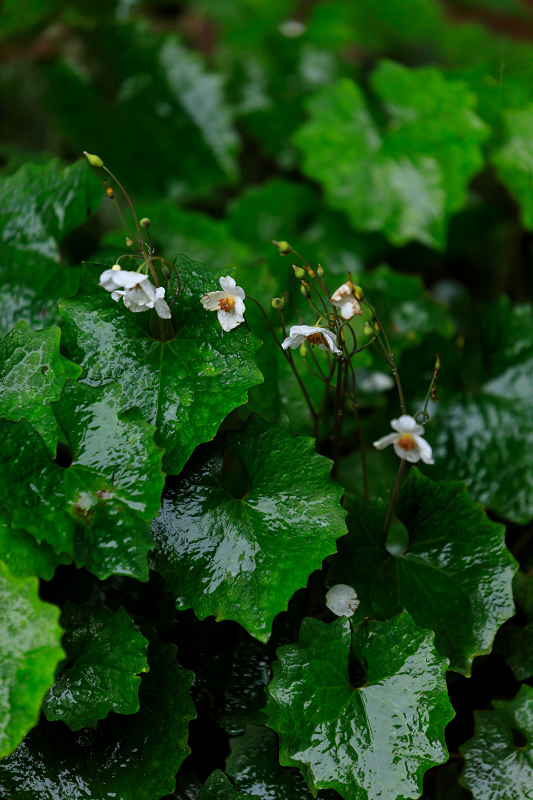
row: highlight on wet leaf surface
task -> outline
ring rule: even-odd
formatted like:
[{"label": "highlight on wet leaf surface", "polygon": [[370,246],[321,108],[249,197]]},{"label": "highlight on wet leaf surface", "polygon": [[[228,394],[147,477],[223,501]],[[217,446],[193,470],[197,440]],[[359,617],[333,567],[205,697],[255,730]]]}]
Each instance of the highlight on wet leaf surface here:
[{"label": "highlight on wet leaf surface", "polygon": [[153,442],[154,428],[144,421],[137,408],[125,413],[121,411],[121,390],[118,383],[96,388],[68,381],[59,400],[53,406],[55,417],[65,436],[70,449],[64,456],[73,462],[63,467],[51,459],[39,435],[27,422],[0,421],[3,445],[1,460],[5,467],[0,470],[0,501],[8,510],[13,528],[26,531],[39,542],[44,540],[58,553],[69,553],[79,566],[85,566],[100,578],[115,574],[129,575],[145,581],[148,577],[147,553],[153,545],[149,522],[158,512],[165,474],[161,471],[162,451]]},{"label": "highlight on wet leaf surface", "polygon": [[148,650],[149,672],[143,675],[139,692],[140,710],[135,714],[126,716],[111,712],[106,719],[99,722],[96,731],[71,732],[64,723],[42,720],[11,756],[0,761],[0,793],[15,800],[24,800],[29,797],[38,797],[44,800],[102,800],[113,797],[123,800],[137,800],[141,797],[159,798],[172,793],[175,785],[175,774],[189,753],[188,740],[188,722],[196,716],[189,691],[194,675],[178,664],[175,645],[161,642],[153,632],[145,631],[150,643]]},{"label": "highlight on wet leaf surface", "polygon": [[325,189],[328,202],[332,207],[346,212],[356,228],[368,231],[381,231],[397,246],[414,239],[431,247],[444,248],[447,218],[466,204],[468,181],[481,169],[483,162],[480,146],[488,134],[488,128],[474,111],[475,98],[463,83],[449,80],[436,68],[410,69],[392,61],[382,60],[371,77],[372,86],[382,103],[387,120],[381,131],[370,114],[362,91],[351,79],[345,78],[335,85],[321,88],[309,102],[310,120],[298,129],[294,140],[304,153],[304,171],[312,178],[321,182]]},{"label": "highlight on wet leaf surface", "polygon": [[158,546],[151,556],[151,566],[163,575],[167,589],[173,592],[178,610],[191,607],[201,620],[212,613],[218,619],[233,619],[262,641],[268,641],[274,617],[286,608],[290,598],[298,588],[306,585],[309,574],[320,567],[323,559],[336,550],[336,541],[345,531],[345,513],[340,504],[343,491],[329,476],[331,461],[315,453],[313,439],[292,434],[286,417],[271,425],[253,414],[244,428],[226,434],[226,451],[238,461],[245,472],[250,484],[243,497],[234,497],[224,487],[222,471],[224,452],[220,443],[195,462],[165,491],[159,516],[152,524],[152,532]]},{"label": "highlight on wet leaf surface", "polygon": [[[80,291],[74,298],[61,304],[63,320],[62,346],[67,357],[83,366],[82,381],[93,386],[118,380],[123,390],[123,410],[138,406],[146,420],[157,427],[156,442],[165,449],[164,468],[170,475],[179,473],[196,446],[213,438],[221,422],[229,412],[246,402],[248,389],[264,379],[254,363],[254,353],[261,344],[243,325],[222,335],[216,317],[203,311],[199,300],[210,289],[217,290],[220,272],[179,255],[174,263],[180,276],[182,291],[172,309],[172,321],[177,335],[171,341],[161,342],[152,339],[149,328],[149,314],[132,314],[116,303],[98,286],[102,265],[86,265],[82,273]],[[175,292],[178,284],[174,275],[171,283]]]},{"label": "highlight on wet leaf surface", "polygon": [[436,649],[450,660],[450,669],[469,675],[473,658],[477,655],[490,652],[498,628],[515,613],[512,591],[512,579],[518,565],[505,546],[503,526],[488,519],[483,509],[471,499],[461,482],[435,483],[414,468],[399,495],[395,511],[400,521],[406,526],[409,536],[409,546],[396,556],[390,554],[383,541],[383,531],[388,505],[380,501],[366,502],[352,496],[345,499],[349,534],[338,542],[338,554],[332,558],[327,578],[328,585],[343,583],[353,586],[361,602],[353,618],[354,622],[367,616],[379,620],[388,619],[406,609],[418,625],[434,631]]},{"label": "highlight on wet leaf surface", "polygon": [[0,416],[15,421],[25,418],[41,436],[54,458],[60,431],[53,413],[50,403],[59,399],[63,386],[68,378],[75,380],[81,375],[81,368],[63,357],[59,352],[60,334],[59,328],[50,328],[39,331],[34,331],[21,319],[0,343]]},{"label": "highlight on wet leaf surface", "polygon": [[0,733],[0,758],[13,752],[24,736],[38,721],[42,699],[53,681],[57,664],[64,656],[61,644],[61,629],[59,625],[60,608],[40,600],[38,593],[38,581],[33,577],[15,577],[4,564],[0,561],[0,636],[2,643],[2,651],[0,657],[0,707],[2,722]]},{"label": "highlight on wet leaf surface", "polygon": [[79,606],[67,601],[61,617],[61,625],[64,630],[62,642],[68,661],[43,703],[43,712],[49,721],[62,720],[73,732],[86,727],[96,728],[98,720],[104,719],[111,710],[121,714],[135,714],[139,709],[138,695],[141,682],[140,674],[148,671],[146,654],[148,643],[144,636],[139,632],[122,606],[114,613],[108,609],[94,609],[89,603]]},{"label": "highlight on wet leaf surface", "polygon": [[[280,736],[280,764],[300,767],[313,794],[320,788],[336,789],[345,800],[393,800],[420,796],[423,775],[432,766],[447,761],[443,730],[454,714],[447,695],[445,677],[447,662],[434,648],[432,632],[419,628],[406,612],[384,623],[365,620],[352,630],[350,619],[341,618],[329,625],[309,617],[303,621],[298,643],[278,648],[279,663],[274,664],[274,678],[266,689],[271,699],[268,704],[269,724]],[[358,663],[356,668],[351,661],[351,653]]]},{"label": "highlight on wet leaf surface", "polygon": [[532,744],[533,738],[533,688],[523,684],[514,700],[493,700],[493,710],[484,710],[474,711],[475,723],[475,732],[473,738],[460,747],[460,751],[465,760],[465,767],[458,782],[472,792],[474,800],[528,800],[532,796],[533,774]]}]

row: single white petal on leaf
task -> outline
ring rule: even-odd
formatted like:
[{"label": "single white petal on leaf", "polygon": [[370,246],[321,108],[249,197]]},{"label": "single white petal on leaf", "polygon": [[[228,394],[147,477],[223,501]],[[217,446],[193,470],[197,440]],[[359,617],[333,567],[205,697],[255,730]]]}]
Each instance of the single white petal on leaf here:
[{"label": "single white petal on leaf", "polygon": [[428,442],[422,438],[425,432],[423,426],[419,425],[413,417],[409,415],[402,415],[400,418],[391,420],[391,427],[397,432],[393,434],[389,434],[372,443],[376,449],[383,449],[393,443],[395,452],[400,458],[411,463],[416,463],[420,460],[429,465],[433,464],[432,449]]},{"label": "single white petal on leaf", "polygon": [[329,589],[326,595],[326,605],[332,612],[338,616],[344,616],[349,617],[353,615],[359,606],[360,602],[355,591],[351,586],[344,584],[338,584]]},{"label": "single white petal on leaf", "polygon": [[330,351],[340,355],[341,353],[336,344],[336,335],[328,329],[306,325],[297,325],[291,327],[289,336],[283,341],[282,346],[283,350],[289,348],[295,349],[301,345],[304,340],[311,345],[317,345],[319,349],[326,351]]},{"label": "single white petal on leaf", "polygon": [[236,286],[235,280],[230,276],[220,277],[220,284],[223,291],[210,292],[203,296],[200,301],[206,310],[217,311],[217,317],[220,324],[224,331],[228,332],[235,328],[244,321],[245,303],[244,305],[245,293],[241,287]]}]

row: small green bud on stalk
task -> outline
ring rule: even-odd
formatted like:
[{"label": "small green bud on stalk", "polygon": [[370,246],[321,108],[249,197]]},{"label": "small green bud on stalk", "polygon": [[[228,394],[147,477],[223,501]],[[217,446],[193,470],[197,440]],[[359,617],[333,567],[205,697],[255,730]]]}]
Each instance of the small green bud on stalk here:
[{"label": "small green bud on stalk", "polygon": [[98,167],[100,168],[104,166],[104,163],[101,158],[96,155],[88,153],[87,151],[83,151],[83,153],[87,159],[91,166]]},{"label": "small green bud on stalk", "polygon": [[374,334],[374,330],[372,325],[367,321],[364,326],[364,334],[369,337],[372,337]]},{"label": "small green bud on stalk", "polygon": [[307,354],[307,348],[304,341],[302,343],[299,350],[300,354],[303,358],[305,358]]},{"label": "small green bud on stalk", "polygon": [[325,272],[321,265],[319,264],[317,268],[317,272],[318,276],[322,278],[324,276]]},{"label": "small green bud on stalk", "polygon": [[301,292],[303,296],[307,299],[311,298],[310,297],[310,294],[308,286],[308,283],[304,283],[302,280],[301,287]]},{"label": "small green bud on stalk", "polygon": [[162,271],[164,276],[168,279],[171,277],[171,273],[170,270],[167,265],[163,264],[162,265]]},{"label": "small green bud on stalk", "polygon": [[128,247],[132,247],[133,243],[133,241],[128,237],[126,237],[126,244]]},{"label": "small green bud on stalk", "polygon": [[358,285],[353,285],[353,291],[355,298],[359,301],[363,300],[364,295],[363,288]]},{"label": "small green bud on stalk", "polygon": [[280,254],[284,256],[292,252],[292,248],[287,241],[280,241],[272,240],[272,242],[277,248]]},{"label": "small green bud on stalk", "polygon": [[142,218],[139,223],[140,227],[144,229],[148,229],[151,225],[151,220],[148,218]]},{"label": "small green bud on stalk", "polygon": [[300,280],[304,278],[306,274],[304,269],[294,264],[292,266],[296,277]]},{"label": "small green bud on stalk", "polygon": [[273,298],[272,301],[272,308],[279,311],[283,310],[285,302],[284,298]]},{"label": "small green bud on stalk", "polygon": [[312,269],[308,269],[307,271],[310,278],[313,279],[317,276],[316,275],[315,273]]}]

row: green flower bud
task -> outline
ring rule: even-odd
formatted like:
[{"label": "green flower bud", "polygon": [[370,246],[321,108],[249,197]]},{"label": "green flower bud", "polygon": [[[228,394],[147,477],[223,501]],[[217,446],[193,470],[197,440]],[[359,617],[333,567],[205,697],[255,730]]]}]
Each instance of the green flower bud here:
[{"label": "green flower bud", "polygon": [[167,265],[163,264],[162,267],[162,271],[164,276],[168,279],[171,277],[171,273],[170,270]]},{"label": "green flower bud", "polygon": [[302,343],[299,350],[300,354],[303,358],[305,358],[307,354],[307,349],[304,341]]},{"label": "green flower bud", "polygon": [[273,298],[272,301],[272,307],[277,310],[283,310],[285,302],[284,298]]},{"label": "green flower bud", "polygon": [[304,278],[306,274],[304,269],[293,264],[292,266],[296,277],[300,280]]},{"label": "green flower bud", "polygon": [[151,220],[148,218],[142,218],[140,221],[140,227],[144,229],[148,229],[151,225]]},{"label": "green flower bud", "polygon": [[96,155],[91,154],[84,150],[83,152],[91,166],[98,167],[104,167],[104,163],[101,158]]},{"label": "green flower bud", "polygon": [[319,277],[323,277],[325,273],[325,272],[321,265],[319,264],[317,268],[317,273]]},{"label": "green flower bud", "polygon": [[130,247],[133,245],[133,241],[128,237],[126,237],[126,244],[129,248]]},{"label": "green flower bud", "polygon": [[374,330],[371,324],[367,321],[364,326],[364,334],[369,337],[373,336],[374,334]]},{"label": "green flower bud", "polygon": [[302,282],[301,285],[301,291],[302,295],[306,298],[310,298],[310,294],[308,286],[306,283]]},{"label": "green flower bud", "polygon": [[273,244],[277,247],[278,250],[281,255],[287,255],[292,252],[292,248],[288,242],[284,241],[280,241],[272,240]]},{"label": "green flower bud", "polygon": [[357,300],[362,300],[364,296],[364,293],[362,287],[353,284],[353,291],[354,295]]}]

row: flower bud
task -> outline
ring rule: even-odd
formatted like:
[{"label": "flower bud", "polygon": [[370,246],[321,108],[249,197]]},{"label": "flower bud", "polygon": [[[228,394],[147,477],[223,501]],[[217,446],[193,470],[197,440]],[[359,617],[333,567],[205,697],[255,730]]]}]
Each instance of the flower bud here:
[{"label": "flower bud", "polygon": [[101,158],[96,155],[91,154],[84,150],[83,153],[87,159],[91,166],[98,167],[104,167],[104,163]]},{"label": "flower bud", "polygon": [[139,223],[140,227],[144,229],[148,229],[151,225],[151,220],[148,218],[142,218]]},{"label": "flower bud", "polygon": [[306,274],[304,269],[293,264],[292,266],[296,277],[300,280],[305,277],[305,273]]},{"label": "flower bud", "polygon": [[353,285],[353,291],[355,298],[359,301],[363,299],[364,295],[363,288],[358,285]]},{"label": "flower bud", "polygon": [[317,272],[318,276],[322,278],[324,276],[325,272],[321,265],[319,264],[317,268]]},{"label": "flower bud", "polygon": [[308,286],[308,284],[302,281],[301,284],[301,290],[300,288],[302,295],[306,298],[310,298],[310,294]]},{"label": "flower bud", "polygon": [[116,263],[111,268],[112,270],[117,271],[121,270],[121,268],[120,264]]},{"label": "flower bud", "polygon": [[171,273],[170,270],[166,264],[162,264],[162,267],[161,267],[163,275],[168,279],[171,277]]},{"label": "flower bud", "polygon": [[303,358],[305,358],[307,354],[307,348],[304,341],[302,343],[299,350],[300,354]]},{"label": "flower bud", "polygon": [[374,336],[374,330],[371,324],[367,321],[364,326],[364,334],[369,337]]},{"label": "flower bud", "polygon": [[316,275],[315,273],[312,269],[308,269],[307,271],[310,278],[313,279],[317,276]]},{"label": "flower bud", "polygon": [[126,237],[126,244],[129,248],[130,247],[133,245],[133,241],[128,237]]},{"label": "flower bud", "polygon": [[280,241],[272,240],[272,243],[276,246],[278,250],[281,255],[287,255],[292,252],[292,248],[288,242],[284,241]]},{"label": "flower bud", "polygon": [[111,199],[114,199],[114,193],[112,188],[107,185],[107,181],[105,178],[104,183],[105,189],[108,195]]},{"label": "flower bud", "polygon": [[281,310],[280,311],[284,309],[284,305],[285,303],[284,298],[273,298],[272,301],[272,307],[277,310]]}]

